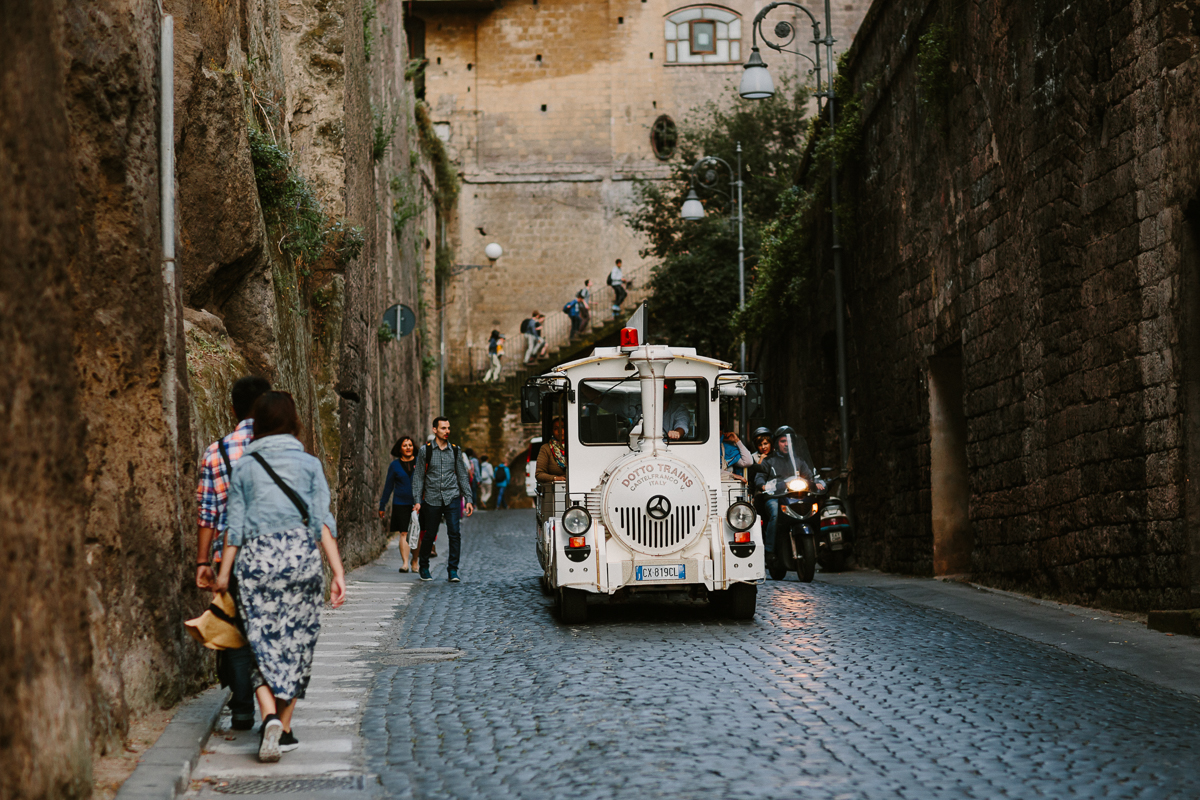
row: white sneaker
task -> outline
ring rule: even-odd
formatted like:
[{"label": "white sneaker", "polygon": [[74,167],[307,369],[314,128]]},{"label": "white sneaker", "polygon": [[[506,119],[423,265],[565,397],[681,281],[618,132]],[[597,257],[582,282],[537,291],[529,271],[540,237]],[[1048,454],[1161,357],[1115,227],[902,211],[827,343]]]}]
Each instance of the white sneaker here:
[{"label": "white sneaker", "polygon": [[270,715],[263,723],[261,733],[261,739],[259,751],[259,761],[267,763],[279,761],[281,757],[280,740],[283,730],[282,722],[274,715]]}]

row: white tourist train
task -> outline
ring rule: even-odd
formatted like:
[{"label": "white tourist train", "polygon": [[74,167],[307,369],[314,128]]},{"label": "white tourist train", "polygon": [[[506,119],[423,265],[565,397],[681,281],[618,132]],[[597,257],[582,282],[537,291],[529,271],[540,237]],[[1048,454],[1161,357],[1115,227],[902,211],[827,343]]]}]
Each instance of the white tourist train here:
[{"label": "white tourist train", "polygon": [[621,331],[621,347],[596,347],[591,356],[567,363],[528,380],[522,391],[523,422],[541,422],[546,451],[560,419],[565,428],[560,453],[566,480],[539,482],[537,500],[537,554],[543,571],[542,588],[553,595],[560,618],[567,623],[586,622],[589,599],[608,597],[633,598],[644,592],[680,592],[721,605],[733,618],[748,619],[754,616],[757,585],[765,579],[761,524],[743,484],[722,473],[720,416],[723,405],[737,403],[750,392],[751,406],[760,405],[753,376],[732,371],[728,363],[698,355],[694,349],[639,343],[637,327]]}]

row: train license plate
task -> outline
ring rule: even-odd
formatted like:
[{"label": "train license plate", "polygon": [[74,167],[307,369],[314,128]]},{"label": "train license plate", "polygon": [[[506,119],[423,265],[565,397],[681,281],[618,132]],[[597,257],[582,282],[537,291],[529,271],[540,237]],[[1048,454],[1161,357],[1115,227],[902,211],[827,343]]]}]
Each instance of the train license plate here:
[{"label": "train license plate", "polygon": [[685,564],[670,564],[668,565],[642,565],[636,567],[636,581],[647,581],[686,580]]}]

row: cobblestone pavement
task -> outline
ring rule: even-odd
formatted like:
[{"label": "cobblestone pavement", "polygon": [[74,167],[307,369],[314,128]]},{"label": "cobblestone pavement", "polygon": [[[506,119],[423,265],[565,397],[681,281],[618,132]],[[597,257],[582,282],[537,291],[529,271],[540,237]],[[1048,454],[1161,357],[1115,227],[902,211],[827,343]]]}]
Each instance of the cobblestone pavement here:
[{"label": "cobblestone pavement", "polygon": [[397,633],[397,649],[448,647],[464,651],[457,660],[414,666],[381,665],[362,721],[368,770],[379,775],[386,796],[402,798],[793,798],[1200,797],[1200,700],[939,610],[917,607],[873,589],[789,580],[760,587],[759,612],[753,622],[729,622],[699,604],[592,607],[587,626],[560,625],[537,585],[531,511],[479,514],[464,526],[463,584],[450,584],[435,570],[435,582],[415,587]]}]

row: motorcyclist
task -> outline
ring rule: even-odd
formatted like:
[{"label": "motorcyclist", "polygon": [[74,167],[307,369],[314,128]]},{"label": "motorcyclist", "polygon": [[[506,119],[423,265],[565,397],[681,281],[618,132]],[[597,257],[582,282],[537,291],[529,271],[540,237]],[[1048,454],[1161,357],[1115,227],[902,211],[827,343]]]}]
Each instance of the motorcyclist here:
[{"label": "motorcyclist", "polygon": [[[753,480],[756,491],[764,491],[767,484],[772,480],[781,483],[797,476],[804,478],[811,486],[818,481],[806,442],[791,426],[778,427],[771,438],[773,452],[760,463]],[[770,556],[773,552],[780,506],[780,498],[763,498],[761,509],[766,520],[766,529],[764,534],[766,555]]]}]

